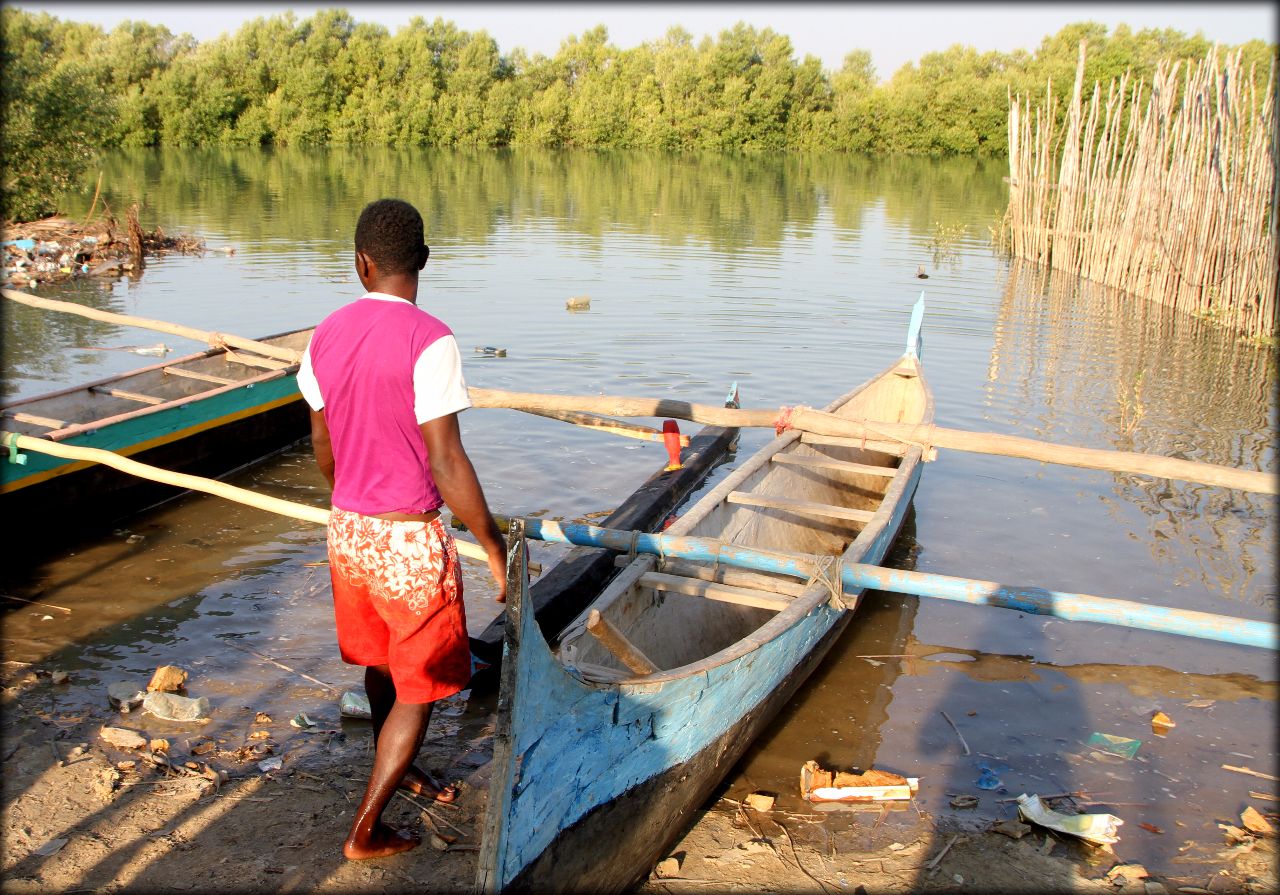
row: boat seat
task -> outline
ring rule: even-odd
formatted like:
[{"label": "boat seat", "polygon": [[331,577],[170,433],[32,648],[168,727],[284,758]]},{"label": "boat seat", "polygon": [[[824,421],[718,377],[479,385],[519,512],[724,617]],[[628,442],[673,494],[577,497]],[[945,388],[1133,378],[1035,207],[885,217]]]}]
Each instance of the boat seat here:
[{"label": "boat seat", "polygon": [[879,441],[868,439],[839,436],[828,436],[804,431],[801,436],[801,443],[813,445],[828,445],[855,448],[900,456],[905,455],[910,446],[904,443],[895,441]]},{"label": "boat seat", "polygon": [[20,412],[4,411],[3,416],[7,417],[19,422],[51,429],[60,429],[69,424],[61,420]]},{"label": "boat seat", "polygon": [[638,583],[662,591],[702,597],[723,602],[779,611],[793,602],[794,596],[759,589],[747,588],[694,578],[655,572],[640,575]]},{"label": "boat seat", "polygon": [[226,349],[224,355],[227,361],[267,370],[282,370],[288,368],[292,365],[283,361],[274,360],[262,357],[239,354],[230,349]]},{"label": "boat seat", "polygon": [[148,395],[102,386],[92,386],[88,390],[95,394],[100,394],[123,399],[151,405],[165,404],[169,399],[160,398]]},{"label": "boat seat", "polygon": [[163,371],[166,374],[222,385],[227,385],[236,384],[239,380],[202,373],[197,372],[174,366],[175,367],[165,367]]},{"label": "boat seat", "polygon": [[893,477],[897,472],[896,468],[838,460],[822,456],[802,456],[790,453],[778,453],[771,458],[773,462],[788,465],[887,477]]},{"label": "boat seat", "polygon": [[740,505],[771,509],[777,509],[809,515],[823,516],[865,523],[870,521],[874,516],[874,511],[864,510],[781,497],[763,497],[749,492],[735,491],[727,495],[726,502]]}]

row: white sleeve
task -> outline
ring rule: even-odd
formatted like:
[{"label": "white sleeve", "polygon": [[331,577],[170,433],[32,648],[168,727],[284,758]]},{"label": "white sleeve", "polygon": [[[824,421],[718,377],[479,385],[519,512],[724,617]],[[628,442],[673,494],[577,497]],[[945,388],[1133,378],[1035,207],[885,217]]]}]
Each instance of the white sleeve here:
[{"label": "white sleeve", "polygon": [[417,423],[421,424],[440,417],[463,410],[472,406],[462,374],[460,354],[454,336],[448,335],[437,339],[422,354],[414,366],[414,409]]},{"label": "white sleeve", "polygon": [[319,385],[313,370],[308,346],[304,351],[296,377],[298,389],[312,410],[319,411],[323,409],[324,402]]}]

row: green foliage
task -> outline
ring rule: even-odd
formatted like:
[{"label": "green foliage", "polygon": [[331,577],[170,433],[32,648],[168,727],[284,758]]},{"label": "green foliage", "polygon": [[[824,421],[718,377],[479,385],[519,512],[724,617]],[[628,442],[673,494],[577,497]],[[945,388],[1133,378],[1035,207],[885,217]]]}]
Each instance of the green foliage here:
[{"label": "green foliage", "polygon": [[0,185],[0,213],[6,219],[31,219],[55,212],[51,196],[73,183],[92,158],[94,146],[103,141],[114,102],[100,85],[87,47],[93,43],[93,28],[60,22],[47,14],[31,15],[6,8],[0,11],[0,64],[4,73],[0,81],[0,157],[5,165]]},{"label": "green foliage", "polygon": [[[807,150],[940,155],[1001,155],[1006,149],[1008,96],[1043,96],[1047,82],[1060,97],[1072,89],[1079,41],[1089,40],[1086,80],[1106,82],[1124,72],[1146,79],[1162,59],[1199,59],[1210,46],[1204,37],[1166,29],[1114,29],[1088,22],[1066,26],[1031,52],[984,53],[959,45],[920,57],[880,84],[868,51],[854,48],[838,71],[827,72],[813,56],[797,60],[789,37],[742,23],[695,44],[689,32],[674,27],[662,38],[625,51],[615,47],[603,25],[566,38],[553,57],[516,50],[506,55],[487,33],[461,31],[451,22],[416,17],[393,34],[380,26],[358,22],[344,9],[324,10],[300,21],[292,12],[254,19],[227,36],[201,44],[144,22],[126,22],[107,33],[93,26],[5,8],[4,27],[3,131],[5,211],[26,216],[47,210],[47,197],[79,171],[96,146],[378,145],[579,147],[735,151]],[[1259,86],[1267,82],[1276,46],[1253,40],[1244,49]]]}]

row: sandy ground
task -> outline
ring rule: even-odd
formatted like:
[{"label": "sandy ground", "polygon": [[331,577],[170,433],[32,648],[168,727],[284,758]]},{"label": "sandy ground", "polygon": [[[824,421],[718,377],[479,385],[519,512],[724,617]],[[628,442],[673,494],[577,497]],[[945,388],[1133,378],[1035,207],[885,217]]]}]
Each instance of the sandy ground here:
[{"label": "sandy ground", "polygon": [[[59,708],[57,696],[76,682],[58,683],[30,669],[9,670],[3,696],[3,892],[111,892],[115,891],[300,892],[466,891],[474,878],[491,737],[492,699],[456,697],[439,705],[420,763],[462,784],[456,806],[424,808],[402,797],[394,801],[389,820],[422,829],[425,844],[407,855],[365,862],[345,862],[338,852],[370,766],[371,737],[367,723],[340,719],[337,709],[313,712],[314,729],[297,729],[288,718],[263,718],[250,705],[220,720],[217,731],[107,707]],[[955,816],[936,819],[913,804],[804,807],[802,811],[757,812],[721,795],[712,801],[641,888],[641,892],[872,892],[949,891],[1182,893],[1276,892],[1277,878],[1274,839],[1249,837],[1237,844],[1223,843],[1214,855],[1187,853],[1195,875],[1180,875],[1177,867],[1151,868],[1149,879],[1131,871],[1123,881],[1113,872],[1117,857],[1038,828],[1016,840]],[[147,751],[115,748],[100,736],[105,724],[168,740],[169,771],[145,759]],[[263,773],[258,763],[272,756],[283,758],[281,769]],[[331,695],[302,685],[296,693],[332,701]],[[207,768],[228,775],[220,784],[201,775]]]}]

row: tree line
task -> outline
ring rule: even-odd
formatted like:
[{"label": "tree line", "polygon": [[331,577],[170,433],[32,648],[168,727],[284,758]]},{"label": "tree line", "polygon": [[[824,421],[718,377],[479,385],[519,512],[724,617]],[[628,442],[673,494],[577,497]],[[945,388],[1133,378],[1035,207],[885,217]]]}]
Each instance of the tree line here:
[{"label": "tree line", "polygon": [[[1093,22],[1068,25],[1032,51],[982,52],[960,45],[922,56],[880,83],[867,50],[854,49],[834,72],[810,54],[799,60],[788,36],[742,23],[699,41],[675,26],[663,38],[624,50],[611,43],[603,25],[566,38],[554,56],[502,50],[488,33],[462,31],[449,21],[416,17],[394,32],[333,8],[299,21],[291,12],[257,19],[206,43],[145,22],[129,21],[111,29],[6,7],[0,11],[0,102],[4,216],[13,219],[49,213],[55,194],[73,182],[98,148],[152,146],[336,145],[639,148],[675,151],[839,151],[878,154],[1003,154],[1009,94],[1070,90],[1079,40],[1089,40],[1088,80],[1105,82],[1127,70],[1143,78],[1163,59],[1199,59],[1210,47],[1208,40],[1169,29],[1109,29]],[[1257,39],[1245,45],[1246,57],[1266,79],[1276,47]]]}]

